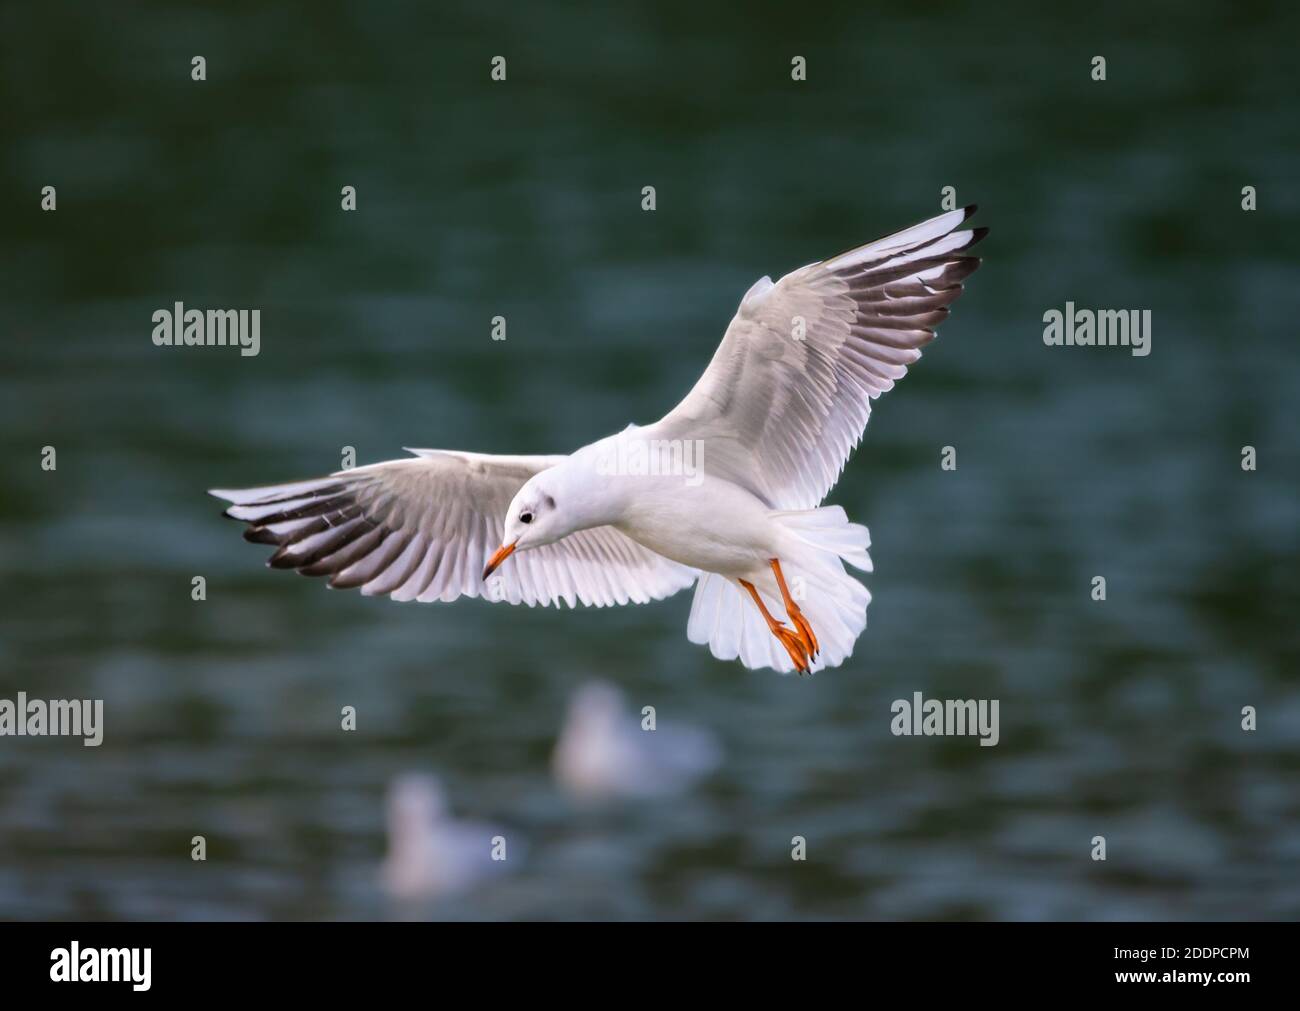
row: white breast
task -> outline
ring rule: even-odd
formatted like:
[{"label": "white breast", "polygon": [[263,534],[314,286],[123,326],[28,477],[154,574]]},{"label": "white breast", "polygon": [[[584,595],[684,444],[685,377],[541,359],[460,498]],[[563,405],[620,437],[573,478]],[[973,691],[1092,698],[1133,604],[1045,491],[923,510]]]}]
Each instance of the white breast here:
[{"label": "white breast", "polygon": [[707,476],[695,485],[678,477],[640,478],[618,528],[647,548],[684,565],[726,575],[742,576],[763,565],[773,556],[779,532],[767,516],[767,510],[757,498],[732,483]]}]

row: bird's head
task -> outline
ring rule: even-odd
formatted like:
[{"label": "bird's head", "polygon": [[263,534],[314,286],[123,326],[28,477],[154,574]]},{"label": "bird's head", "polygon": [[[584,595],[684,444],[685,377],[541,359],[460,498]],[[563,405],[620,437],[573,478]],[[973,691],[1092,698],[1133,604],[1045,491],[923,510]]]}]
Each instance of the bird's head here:
[{"label": "bird's head", "polygon": [[513,499],[507,511],[502,544],[489,560],[482,576],[486,580],[498,566],[515,551],[538,547],[555,542],[572,532],[575,528],[570,522],[570,517],[563,505],[558,481],[553,479],[546,470],[527,481]]}]

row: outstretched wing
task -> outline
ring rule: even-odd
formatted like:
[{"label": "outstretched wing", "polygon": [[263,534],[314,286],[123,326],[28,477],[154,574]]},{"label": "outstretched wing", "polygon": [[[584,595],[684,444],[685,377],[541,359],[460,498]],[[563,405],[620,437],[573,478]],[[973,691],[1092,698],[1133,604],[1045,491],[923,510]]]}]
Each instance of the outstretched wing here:
[{"label": "outstretched wing", "polygon": [[501,456],[437,450],[412,450],[417,456],[343,471],[318,480],[243,490],[213,490],[209,493],[233,503],[225,515],[247,522],[246,539],[278,546],[267,564],[315,576],[329,576],[331,587],[361,589],[362,594],[389,594],[394,600],[450,601],[462,596],[529,604],[606,606],[662,599],[693,583],[696,572],[653,553],[611,527],[598,527],[578,532],[554,544],[519,552],[485,583],[480,576],[488,559],[502,542],[506,512],[516,492],[532,476],[564,459],[559,456]]},{"label": "outstretched wing", "polygon": [[646,439],[702,440],[704,471],[744,486],[774,509],[805,509],[817,506],[831,489],[865,429],[873,399],[892,388],[918,357],[980,260],[960,253],[979,241],[988,229],[956,230],[976,209],[973,205],[937,217],[828,260],[793,271],[774,284],[764,277],[747,293],[706,371],[684,400],[660,421],[642,430]]}]

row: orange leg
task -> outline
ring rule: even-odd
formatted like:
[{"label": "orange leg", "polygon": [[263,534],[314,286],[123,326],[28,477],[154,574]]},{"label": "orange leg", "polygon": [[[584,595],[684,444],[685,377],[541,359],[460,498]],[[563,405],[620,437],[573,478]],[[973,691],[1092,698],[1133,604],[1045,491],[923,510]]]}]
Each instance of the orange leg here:
[{"label": "orange leg", "polygon": [[816,657],[819,652],[819,644],[811,627],[790,594],[781,569],[779,559],[771,559],[770,564],[781,592],[788,616],[798,630],[804,646],[810,656]]},{"label": "orange leg", "polygon": [[800,673],[809,673],[809,660],[807,651],[801,638],[770,614],[753,584],[741,578],[740,583],[750,594],[774,636],[782,643]]}]

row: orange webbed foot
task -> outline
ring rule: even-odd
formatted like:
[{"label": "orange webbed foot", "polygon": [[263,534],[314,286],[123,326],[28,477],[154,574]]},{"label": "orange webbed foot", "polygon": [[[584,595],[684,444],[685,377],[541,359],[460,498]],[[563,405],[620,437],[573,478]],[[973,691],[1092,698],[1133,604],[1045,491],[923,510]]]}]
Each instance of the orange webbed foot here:
[{"label": "orange webbed foot", "polygon": [[792,660],[797,671],[802,675],[811,674],[809,654],[801,636],[783,625],[777,624],[772,627],[773,633],[786,649]]},{"label": "orange webbed foot", "polygon": [[787,585],[778,559],[770,559],[770,565],[780,590],[788,616],[799,632],[800,637],[807,652],[811,657],[816,657],[819,652],[819,643],[810,625],[794,600]]}]

